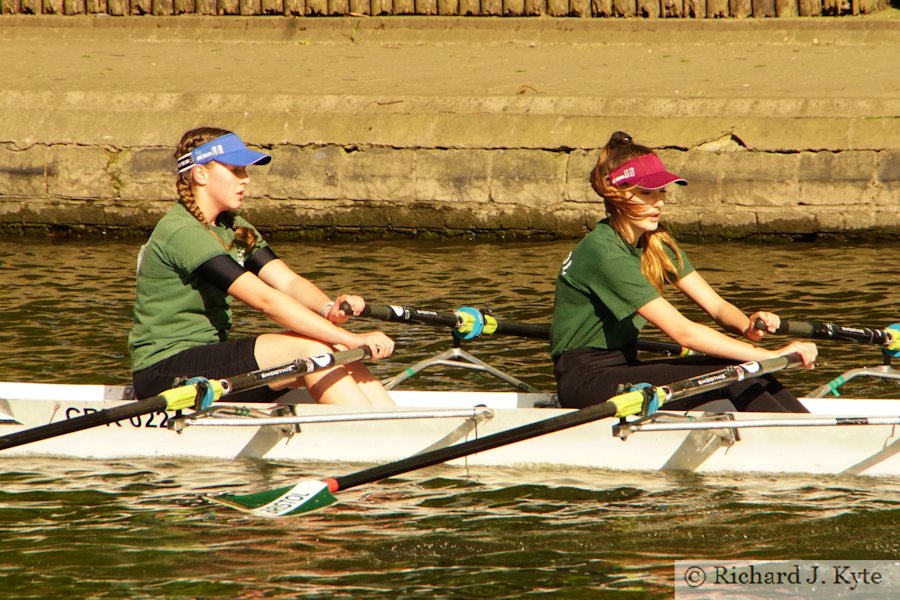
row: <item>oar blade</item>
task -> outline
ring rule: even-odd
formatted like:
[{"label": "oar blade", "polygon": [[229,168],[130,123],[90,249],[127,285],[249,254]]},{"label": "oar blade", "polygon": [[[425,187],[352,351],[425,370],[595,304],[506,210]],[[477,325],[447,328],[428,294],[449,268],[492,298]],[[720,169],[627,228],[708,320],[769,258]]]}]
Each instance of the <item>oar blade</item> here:
[{"label": "oar blade", "polygon": [[332,494],[326,482],[313,480],[304,480],[295,485],[242,495],[228,494],[221,494],[206,496],[210,500],[258,517],[275,518],[304,514],[316,511],[329,506],[337,502],[337,498]]}]

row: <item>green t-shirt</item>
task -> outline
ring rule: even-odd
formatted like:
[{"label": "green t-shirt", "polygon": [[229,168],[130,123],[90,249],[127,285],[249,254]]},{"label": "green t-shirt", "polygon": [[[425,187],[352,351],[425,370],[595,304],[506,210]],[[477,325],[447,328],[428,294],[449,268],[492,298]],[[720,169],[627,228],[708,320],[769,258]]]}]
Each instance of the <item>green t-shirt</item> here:
[{"label": "green t-shirt", "polygon": [[[188,348],[224,341],[232,324],[231,297],[211,283],[200,279],[194,272],[199,266],[217,255],[227,254],[243,266],[242,248],[225,249],[234,240],[234,230],[217,224],[211,228],[215,236],[177,202],[157,224],[147,243],[142,247],[138,260],[135,304],[129,342],[133,371],[139,371]],[[245,220],[237,216],[235,220],[238,226],[253,227]],[[267,245],[258,234],[256,249]]]},{"label": "green t-shirt", "polygon": [[[557,279],[551,334],[551,356],[558,357],[566,350],[587,347],[605,349],[621,348],[633,342],[647,321],[636,312],[640,307],[661,296],[641,272],[640,263],[643,250],[627,243],[605,219],[573,249],[564,261]],[[680,277],[684,277],[695,269],[681,250],[683,263]],[[676,267],[678,262],[673,252],[666,250]]]}]

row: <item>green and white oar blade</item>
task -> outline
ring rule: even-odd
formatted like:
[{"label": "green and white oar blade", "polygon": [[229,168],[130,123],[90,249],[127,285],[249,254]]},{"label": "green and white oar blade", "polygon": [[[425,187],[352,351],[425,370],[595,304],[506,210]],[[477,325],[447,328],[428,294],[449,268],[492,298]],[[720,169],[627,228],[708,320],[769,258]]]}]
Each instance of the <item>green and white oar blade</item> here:
[{"label": "green and white oar blade", "polygon": [[209,500],[261,517],[275,518],[303,514],[318,510],[334,504],[337,500],[331,492],[326,481],[305,480],[295,485],[243,495],[221,494],[208,496]]}]

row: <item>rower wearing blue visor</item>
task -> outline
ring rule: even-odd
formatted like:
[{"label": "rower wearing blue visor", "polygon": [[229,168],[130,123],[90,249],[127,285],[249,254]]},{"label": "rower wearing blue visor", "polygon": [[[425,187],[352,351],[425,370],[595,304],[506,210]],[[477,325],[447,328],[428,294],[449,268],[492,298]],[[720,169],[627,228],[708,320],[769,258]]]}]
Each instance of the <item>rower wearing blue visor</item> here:
[{"label": "rower wearing blue visor", "polygon": [[[184,380],[196,377],[220,378],[281,365],[298,359],[350,348],[368,347],[374,359],[385,358],[392,354],[395,343],[381,331],[356,333],[339,326],[350,317],[341,307],[348,303],[356,315],[366,306],[363,297],[351,293],[331,297],[280,259],[255,227],[239,214],[250,178],[246,167],[271,163],[271,155],[248,148],[238,135],[226,130],[206,127],[185,132],[176,150],[178,200],[160,220],[139,255],[133,323],[129,339],[135,395],[149,398]],[[274,388],[264,387],[237,393],[231,398],[236,401],[273,401],[291,387],[306,386],[316,402],[364,406],[394,404],[381,384],[360,361],[309,374]],[[231,301],[235,298],[265,314],[283,330],[255,336],[232,337]]]}]

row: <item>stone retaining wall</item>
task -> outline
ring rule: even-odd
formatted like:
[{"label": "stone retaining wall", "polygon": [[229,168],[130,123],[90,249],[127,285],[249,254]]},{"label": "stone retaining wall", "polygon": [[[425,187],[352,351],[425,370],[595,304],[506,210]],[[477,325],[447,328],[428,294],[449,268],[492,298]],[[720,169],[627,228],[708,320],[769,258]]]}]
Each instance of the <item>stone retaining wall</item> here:
[{"label": "stone retaining wall", "polygon": [[112,16],[141,15],[167,16],[174,15],[285,15],[289,16],[408,15],[520,16],[588,17],[701,18],[792,17],[841,16],[866,14],[882,10],[889,6],[889,0],[0,0],[0,14],[68,15],[103,14]]},{"label": "stone retaining wall", "polygon": [[[600,146],[616,129],[639,133],[639,141],[658,149],[668,166],[691,181],[689,187],[672,186],[665,218],[682,235],[725,237],[755,236],[878,235],[900,238],[900,101],[890,84],[897,29],[890,23],[865,20],[668,20],[635,30],[634,22],[545,19],[469,19],[413,18],[401,30],[383,31],[404,18],[364,20],[359,42],[349,19],[170,18],[130,17],[119,19],[5,17],[34,24],[7,29],[6,56],[22,55],[5,66],[10,86],[0,93],[0,228],[9,231],[67,231],[144,236],[175,198],[173,146],[182,131],[204,124],[228,128],[275,155],[272,165],[252,168],[245,213],[258,226],[281,237],[446,237],[527,238],[578,237],[593,226],[603,210],[587,181]],[[644,56],[660,40],[704,39],[689,50],[694,57],[740,41],[739,56],[767,56],[764,63],[805,52],[815,66],[815,80],[804,96],[802,71],[788,70],[795,78],[756,68],[743,70],[757,94],[723,91],[716,97],[680,95],[667,87],[640,97],[572,93],[582,88],[553,83],[560,95],[546,95],[521,83],[545,87],[539,80],[509,78],[506,94],[473,95],[481,88],[462,80],[474,62],[489,66],[513,38],[512,54],[532,48],[528,40],[541,38],[543,63],[554,69],[570,56],[572,47],[603,34],[590,57],[613,51],[604,44],[630,40],[618,56]],[[228,78],[210,89],[160,83],[130,76],[145,64],[176,60],[187,46],[176,42],[235,38],[232,29],[242,32],[238,40],[217,45],[221,66],[244,54],[243,44],[254,43],[258,83],[249,90]],[[455,63],[440,94],[417,83],[415,68],[395,84],[403,89],[380,91],[400,62],[421,55],[437,37],[435,56],[477,46],[472,62]],[[361,72],[376,83],[331,87],[333,71],[282,69],[282,59],[289,53],[297,65],[300,48],[311,65],[337,55],[372,56],[387,45]],[[60,68],[80,69],[57,90],[48,90]],[[36,44],[50,53],[49,62],[29,61],[28,48]],[[81,85],[95,73],[112,75],[100,85]],[[272,87],[266,83],[294,74],[292,86]],[[840,77],[871,59],[867,74]],[[296,22],[320,24],[295,32]],[[114,49],[100,52],[96,39]],[[569,77],[583,71],[574,62]],[[486,67],[480,75],[500,76]],[[49,21],[74,25],[52,28]],[[81,57],[69,63],[56,57]]]},{"label": "stone retaining wall", "polygon": [[[251,168],[252,183],[244,213],[257,225],[282,237],[448,237],[519,238],[578,237],[590,228],[603,211],[586,179],[598,153],[581,149],[513,149],[391,148],[373,145],[278,145],[265,148],[275,156],[271,166]],[[688,188],[671,190],[666,209],[667,222],[682,235],[722,237],[872,233],[900,235],[900,151],[749,151],[730,137],[688,148],[659,150],[668,166],[691,181]],[[175,198],[172,150],[50,143],[19,149],[0,145],[0,221],[4,228],[102,231],[110,235],[143,235]],[[799,198],[786,204],[781,198]]]}]

